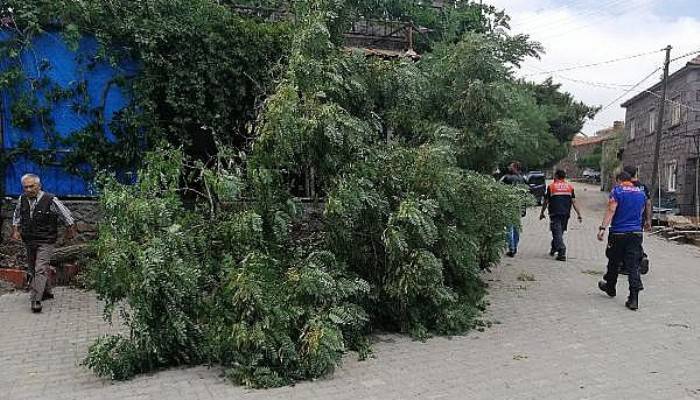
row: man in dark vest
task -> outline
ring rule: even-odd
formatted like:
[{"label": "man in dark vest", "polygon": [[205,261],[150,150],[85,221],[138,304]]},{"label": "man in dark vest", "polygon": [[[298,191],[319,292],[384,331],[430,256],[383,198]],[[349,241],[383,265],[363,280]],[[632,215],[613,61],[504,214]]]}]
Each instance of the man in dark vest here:
[{"label": "man in dark vest", "polygon": [[573,185],[566,181],[566,172],[560,169],[555,171],[554,182],[547,187],[540,215],[540,220],[545,219],[545,210],[549,210],[550,222],[550,228],[552,235],[552,240],[549,255],[552,256],[557,255],[556,259],[560,261],[566,261],[566,248],[564,240],[564,234],[567,230],[572,206],[577,214],[579,223],[582,222],[582,215],[575,199],[575,194]]},{"label": "man in dark vest", "polygon": [[31,280],[30,286],[31,294],[31,311],[39,313],[42,309],[41,301],[54,298],[49,284],[50,260],[57,240],[59,219],[67,226],[66,237],[71,238],[76,234],[76,226],[69,210],[54,195],[42,191],[40,179],[36,174],[26,174],[21,179],[24,194],[19,197],[13,216],[13,229],[11,238],[15,240],[22,240],[25,244],[27,251],[27,265]]}]

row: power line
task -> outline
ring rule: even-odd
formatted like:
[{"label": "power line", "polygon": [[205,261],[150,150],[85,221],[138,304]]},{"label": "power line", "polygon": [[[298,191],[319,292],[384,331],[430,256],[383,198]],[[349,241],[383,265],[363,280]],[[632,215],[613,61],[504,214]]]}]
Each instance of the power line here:
[{"label": "power line", "polygon": [[[619,14],[623,14],[638,6],[632,5],[632,7],[624,9],[619,13],[609,13],[606,15],[602,15],[602,18],[598,19],[594,19],[590,22],[579,26],[564,32],[556,32],[552,34],[546,36],[541,39],[548,39],[553,37],[562,36],[584,29],[591,27],[591,26],[600,24],[602,21],[606,21],[612,18],[619,17]],[[648,0],[646,5],[650,4],[648,2],[654,0]]]},{"label": "power line", "polygon": [[[608,0],[607,4],[600,4],[599,7],[595,8],[588,7],[588,1],[582,0],[583,1],[574,2],[567,4],[563,4],[556,8],[550,8],[545,11],[562,11],[567,13],[562,18],[554,19],[549,18],[545,21],[547,26],[559,25],[572,22],[576,18],[585,17],[586,15],[593,14],[611,6],[615,3],[620,3],[622,0]],[[532,25],[533,22],[538,22],[545,17],[542,13],[537,13],[537,14],[526,19],[520,20],[521,25]],[[582,9],[578,12],[572,11],[576,9]],[[542,29],[543,27],[538,28]]]},{"label": "power line", "polygon": [[694,50],[696,51],[689,52],[680,56],[677,57],[670,60],[672,62],[674,62],[686,57],[697,54],[700,54],[700,50]]},{"label": "power line", "polygon": [[[674,104],[687,109],[688,110],[695,112],[700,112],[700,110],[692,107],[684,103],[669,99],[668,98],[664,100],[669,103]],[[644,92],[652,95],[660,99],[662,98],[662,96],[652,91],[648,90],[644,90]]]},{"label": "power line", "polygon": [[523,76],[525,78],[536,75],[550,74],[575,70],[595,67],[633,59],[650,55],[658,53],[664,50],[657,50],[653,51],[637,54],[594,63],[574,66],[553,70],[530,74]]},{"label": "power line", "polygon": [[641,80],[637,83],[628,89],[618,97],[616,98],[608,104],[599,110],[599,112],[601,112],[607,109],[616,103],[621,99],[631,92],[646,81],[662,68],[656,68],[656,69],[646,76]]},{"label": "power line", "polygon": [[[562,3],[564,4],[559,4],[554,10],[560,10],[573,9],[585,6],[586,3],[588,3],[588,0],[575,0],[571,1]],[[524,24],[532,22],[539,20],[543,18],[542,14],[538,10],[535,14],[525,18],[520,19],[519,22],[520,24]],[[547,8],[546,12],[552,10],[552,8]]]},{"label": "power line", "polygon": [[573,12],[567,15],[566,17],[554,22],[548,21],[540,27],[534,27],[530,33],[533,34],[547,33],[550,31],[569,26],[580,19],[588,20],[592,18],[595,19],[600,16],[606,18],[611,15],[618,14],[613,8],[613,7],[627,4],[628,0],[613,0],[605,4],[603,4],[594,9],[590,9],[577,13]]},{"label": "power line", "polygon": [[552,74],[552,76],[561,79],[594,87],[606,89],[619,91],[625,88],[628,88],[634,85],[630,84],[621,84],[605,82],[597,82],[571,78],[563,75],[557,74]]}]

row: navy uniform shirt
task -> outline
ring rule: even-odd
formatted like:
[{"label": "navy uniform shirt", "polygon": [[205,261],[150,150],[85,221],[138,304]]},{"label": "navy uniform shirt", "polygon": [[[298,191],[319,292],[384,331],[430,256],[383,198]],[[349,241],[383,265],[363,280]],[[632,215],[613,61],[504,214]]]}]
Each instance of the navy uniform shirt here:
[{"label": "navy uniform shirt", "polygon": [[548,186],[545,194],[545,198],[548,203],[549,216],[565,217],[569,218],[573,200],[575,197],[574,187],[568,182],[562,179],[562,180],[555,179],[555,181]]}]

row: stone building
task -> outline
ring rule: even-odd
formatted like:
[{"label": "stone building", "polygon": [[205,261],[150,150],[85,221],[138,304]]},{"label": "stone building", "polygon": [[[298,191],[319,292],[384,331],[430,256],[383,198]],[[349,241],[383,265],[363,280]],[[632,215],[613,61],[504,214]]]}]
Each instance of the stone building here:
[{"label": "stone building", "polygon": [[[683,215],[695,215],[697,202],[696,196],[698,161],[700,150],[700,57],[697,57],[669,77],[667,100],[663,120],[659,164],[660,168],[659,179],[661,206],[677,209]],[[637,167],[640,179],[651,184],[659,103],[662,93],[662,83],[657,84],[633,97],[621,105],[626,109],[626,125],[623,143],[623,164]],[[658,192],[654,201],[654,206],[659,204]]]}]

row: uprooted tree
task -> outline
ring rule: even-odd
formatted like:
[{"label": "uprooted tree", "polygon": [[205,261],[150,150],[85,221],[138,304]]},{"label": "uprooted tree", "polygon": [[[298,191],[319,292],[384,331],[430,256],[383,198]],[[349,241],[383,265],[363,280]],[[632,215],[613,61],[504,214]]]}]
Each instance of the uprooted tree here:
[{"label": "uprooted tree", "polygon": [[[418,9],[425,24],[435,21],[434,31],[423,40],[424,58],[419,62],[370,58],[342,49],[342,28],[357,15],[383,9],[378,2],[294,1],[295,22],[281,32],[255,21],[256,39],[277,50],[281,34],[290,41],[282,59],[262,65],[248,64],[242,69],[214,68],[212,76],[202,64],[213,46],[228,63],[248,51],[242,43],[218,40],[222,32],[247,26],[224,6],[208,0],[166,2],[154,0],[139,3],[142,11],[118,23],[109,18],[131,13],[123,1],[61,16],[81,21],[75,28],[90,27],[108,44],[133,45],[131,56],[143,57],[144,76],[136,80],[135,107],[156,151],[146,153],[135,184],[122,185],[105,173],[99,178],[104,216],[89,273],[91,285],[106,304],[106,317],[118,310],[126,329],[122,334],[100,338],[90,349],[85,363],[98,374],[120,379],[167,366],[212,363],[223,365],[233,382],[258,387],[278,386],[331,373],[347,349],[369,352],[368,334],[377,330],[405,332],[417,336],[461,333],[477,325],[486,289],[478,274],[499,260],[507,225],[518,224],[521,208],[529,202],[526,192],[498,184],[485,174],[499,163],[516,157],[540,164],[551,161],[552,150],[562,146],[551,123],[564,115],[579,115],[579,125],[587,115],[569,114],[573,99],[538,95],[534,88],[515,79],[512,72],[526,56],[536,56],[540,48],[525,37],[507,35],[507,17],[491,8],[460,1],[449,18],[430,18],[436,11],[411,5],[391,9],[403,18]],[[237,77],[267,77],[256,96],[244,97],[244,114],[220,72]],[[179,12],[198,14],[196,32],[185,24],[172,25]],[[177,72],[177,45],[202,47],[189,55]],[[152,20],[162,31],[137,28]],[[302,192],[312,198],[302,204],[296,196]],[[138,42],[131,42],[134,31],[144,34]]]}]

